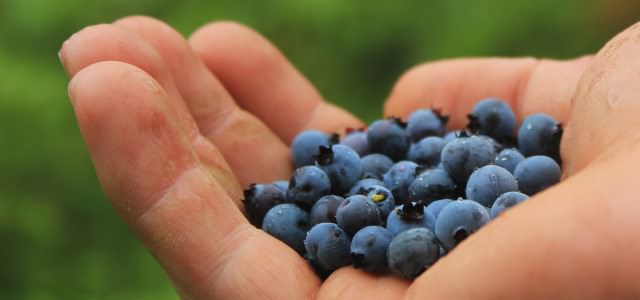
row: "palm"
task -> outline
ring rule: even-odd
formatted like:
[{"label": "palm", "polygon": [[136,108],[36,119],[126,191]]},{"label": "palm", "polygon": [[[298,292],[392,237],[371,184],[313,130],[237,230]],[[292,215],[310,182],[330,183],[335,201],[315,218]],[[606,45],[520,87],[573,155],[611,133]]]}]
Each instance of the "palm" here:
[{"label": "palm", "polygon": [[[273,299],[310,298],[317,294],[331,298],[388,298],[404,295],[410,283],[393,277],[375,277],[350,268],[338,270],[322,285],[308,266],[294,251],[248,224],[238,208],[242,188],[252,182],[263,182],[287,178],[290,172],[287,145],[296,133],[308,127],[332,131],[361,124],[349,114],[322,101],[321,97],[270,44],[254,33],[237,25],[221,23],[202,28],[192,37],[189,45],[167,26],[148,18],[128,18],[112,24],[86,28],[64,44],[61,55],[66,70],[73,78],[69,90],[80,125],[92,155],[101,183],[114,205],[167,271],[182,296],[189,298]],[[452,126],[463,126],[463,112],[468,111],[474,101],[486,96],[498,96],[514,102],[519,119],[532,112],[546,111],[566,122],[572,109],[569,99],[589,59],[563,64],[522,60],[480,60],[443,63],[415,69],[399,82],[387,103],[386,113],[404,116],[419,106],[435,105],[452,114]],[[535,222],[538,213],[550,205],[571,211],[568,201],[551,204],[547,199],[571,195],[576,187],[568,183],[541,195],[526,205],[530,209],[517,209],[464,243],[413,284],[408,294],[450,292],[451,282],[471,283],[467,270],[486,272],[487,260],[466,261],[462,258],[487,258],[500,252],[505,262],[490,264],[498,273],[509,274],[508,267],[524,254],[533,260],[529,269],[534,271],[543,258],[560,261],[567,258],[567,251],[548,257],[530,250],[533,239],[517,239],[524,230],[544,240],[557,240]],[[587,141],[573,132],[588,129],[581,119],[593,117],[593,111],[581,111],[578,103],[573,114],[570,144],[563,147],[570,173],[585,168],[603,148],[591,151],[580,149]],[[515,276],[513,288],[526,288],[526,278]],[[457,291],[461,295],[475,289],[468,287]],[[489,252],[496,245],[505,245],[497,252]],[[549,221],[562,216],[549,215]],[[493,281],[481,283],[490,288]],[[433,98],[436,102],[417,102]],[[481,72],[484,76],[468,77]]]}]

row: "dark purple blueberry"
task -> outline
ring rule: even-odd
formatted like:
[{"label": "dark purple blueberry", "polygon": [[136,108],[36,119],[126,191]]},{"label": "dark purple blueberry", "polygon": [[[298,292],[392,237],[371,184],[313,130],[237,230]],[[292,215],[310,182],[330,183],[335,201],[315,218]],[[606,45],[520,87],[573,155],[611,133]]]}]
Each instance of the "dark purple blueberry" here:
[{"label": "dark purple blueberry", "polygon": [[431,136],[443,136],[446,132],[446,124],[448,121],[448,117],[441,115],[439,111],[426,109],[418,109],[411,114],[408,119],[407,130],[413,142],[417,142],[426,137]]},{"label": "dark purple blueberry", "polygon": [[293,204],[288,203],[277,205],[270,209],[265,216],[262,226],[263,230],[286,244],[302,255],[305,253],[304,241],[310,226],[308,213]]},{"label": "dark purple blueberry", "polygon": [[280,188],[273,184],[252,184],[248,189],[244,190],[244,199],[242,200],[246,214],[250,222],[255,226],[260,227],[262,224],[264,217],[269,210],[276,205],[281,204],[286,202],[285,195],[280,189]]},{"label": "dark purple blueberry", "polygon": [[494,203],[490,210],[490,215],[492,219],[496,218],[503,212],[520,203],[523,202],[529,198],[527,195],[519,192],[506,192],[498,197]]},{"label": "dark purple blueberry", "polygon": [[559,182],[561,177],[561,170],[559,165],[550,157],[540,155],[528,157],[520,163],[517,166],[514,172],[514,175],[518,182],[519,188],[521,192],[530,196],[531,196]]},{"label": "dark purple blueberry", "polygon": [[513,148],[506,148],[499,152],[496,157],[495,164],[502,167],[506,169],[513,174],[517,165],[525,158],[517,149]]},{"label": "dark purple blueberry", "polygon": [[291,152],[295,167],[297,168],[308,165],[313,165],[315,160],[314,155],[318,154],[319,148],[321,146],[328,147],[339,142],[339,138],[337,134],[328,134],[315,130],[308,130],[300,133],[293,139],[291,146]]},{"label": "dark purple blueberry", "polygon": [[408,160],[413,161],[417,163],[426,167],[432,167],[437,166],[440,162],[441,156],[441,152],[445,145],[444,139],[437,137],[427,137],[414,144],[412,144],[409,151],[407,156]]},{"label": "dark purple blueberry", "polygon": [[361,195],[355,195],[345,199],[340,205],[337,210],[336,215],[337,224],[350,235],[352,235],[362,228],[371,225],[382,225],[383,223],[377,205],[373,201],[366,197]]},{"label": "dark purple blueberry", "polygon": [[350,247],[351,241],[346,232],[337,225],[333,223],[321,223],[312,227],[307,234],[304,244],[307,251],[307,256],[310,261],[326,272],[330,272],[351,263],[350,256]]},{"label": "dark purple blueberry", "polygon": [[385,155],[394,161],[398,161],[404,159],[410,147],[410,139],[409,135],[405,129],[406,125],[400,119],[394,118],[383,120],[379,120],[372,123],[367,132],[367,138],[370,148],[373,153],[380,153]]},{"label": "dark purple blueberry", "polygon": [[486,207],[491,207],[498,196],[504,193],[518,190],[518,183],[515,177],[507,170],[499,166],[493,165],[488,165],[475,170],[470,176],[466,186],[466,195],[467,199],[473,200],[481,204]]},{"label": "dark purple blueberry", "polygon": [[441,155],[441,160],[445,169],[454,180],[462,183],[466,182],[471,173],[476,169],[494,162],[496,154],[494,146],[484,138],[477,136],[468,136],[463,132],[460,136],[449,143],[444,148]]},{"label": "dark purple blueberry", "polygon": [[487,208],[477,202],[470,200],[456,200],[444,207],[440,213],[436,221],[435,232],[437,237],[441,244],[447,252],[451,251],[453,248],[490,221],[490,217]]},{"label": "dark purple blueberry", "polygon": [[471,113],[468,115],[469,121],[468,127],[472,132],[488,136],[500,142],[512,142],[516,124],[516,120],[514,112],[511,109],[508,104],[501,100],[493,98],[488,98],[480,101],[475,105]]},{"label": "dark purple blueberry", "polygon": [[329,148],[320,146],[320,151],[318,155],[316,155],[316,165],[326,173],[331,182],[332,194],[342,195],[349,191],[354,184],[361,178],[362,172],[362,166],[359,155],[354,150],[347,146],[341,145],[334,145]]},{"label": "dark purple blueberry", "polygon": [[327,195],[319,199],[313,206],[310,212],[310,222],[312,226],[321,223],[336,223],[336,214],[338,206],[345,200],[342,197],[334,195]]},{"label": "dark purple blueberry", "polygon": [[324,171],[317,167],[313,166],[305,166],[295,170],[289,182],[289,187],[286,194],[287,202],[294,203],[307,210],[311,208],[317,200],[331,192],[331,186],[330,179]]},{"label": "dark purple blueberry", "polygon": [[415,163],[410,161],[400,161],[393,165],[383,176],[384,185],[392,192],[395,200],[399,203],[404,203],[404,201],[409,199],[408,188],[414,180],[416,175],[423,169]]},{"label": "dark purple blueberry", "polygon": [[436,200],[448,198],[455,198],[457,195],[457,185],[447,172],[441,169],[436,168],[427,170],[418,175],[408,188],[409,194],[409,200],[413,202],[421,202],[426,205],[427,205]]},{"label": "dark purple blueberry", "polygon": [[394,164],[392,160],[386,156],[382,154],[376,153],[372,153],[361,158],[361,162],[363,167],[363,178],[372,178],[382,180],[383,176],[388,170]]},{"label": "dark purple blueberry", "polygon": [[560,123],[550,116],[542,113],[538,113],[529,116],[523,121],[518,131],[517,142],[518,140],[518,148],[522,154],[526,157],[537,155],[544,155],[552,158],[560,165],[560,152],[559,154],[560,142],[563,131]]},{"label": "dark purple blueberry", "polygon": [[370,153],[370,148],[367,139],[367,135],[365,129],[347,129],[347,133],[340,143],[340,144],[348,146],[355,150],[361,157],[366,155]]},{"label": "dark purple blueberry", "polygon": [[440,247],[437,239],[433,232],[425,228],[414,228],[401,233],[394,237],[389,245],[387,254],[388,260],[388,265],[392,273],[407,279],[412,279],[418,276],[432,265],[439,259],[440,253]]},{"label": "dark purple blueberry", "polygon": [[354,268],[360,268],[369,272],[384,272],[387,268],[387,252],[389,244],[392,240],[392,236],[384,227],[376,226],[367,226],[358,231],[354,236],[351,243],[351,257]]},{"label": "dark purple blueberry", "polygon": [[421,227],[426,228],[432,231],[435,230],[435,225],[436,219],[434,215],[426,209],[422,203],[416,203],[408,202],[393,210],[389,215],[386,222],[386,226],[390,233],[394,236],[402,232],[412,228],[417,228]]}]

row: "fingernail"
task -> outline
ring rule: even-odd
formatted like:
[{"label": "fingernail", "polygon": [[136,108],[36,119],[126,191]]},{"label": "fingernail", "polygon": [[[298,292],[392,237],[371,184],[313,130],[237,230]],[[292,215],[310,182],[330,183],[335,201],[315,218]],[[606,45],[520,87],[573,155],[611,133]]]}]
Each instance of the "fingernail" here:
[{"label": "fingernail", "polygon": [[70,76],[69,71],[67,68],[67,64],[65,52],[64,50],[65,46],[66,45],[68,40],[65,40],[65,42],[63,42],[62,46],[60,49],[57,53],[58,58],[63,67],[64,71]]}]

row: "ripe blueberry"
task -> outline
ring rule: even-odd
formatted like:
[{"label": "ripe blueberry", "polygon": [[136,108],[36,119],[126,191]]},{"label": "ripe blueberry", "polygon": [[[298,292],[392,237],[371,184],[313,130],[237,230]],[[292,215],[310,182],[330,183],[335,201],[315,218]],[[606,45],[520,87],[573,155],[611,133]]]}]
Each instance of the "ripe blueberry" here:
[{"label": "ripe blueberry", "polygon": [[363,269],[370,272],[381,272],[387,269],[387,252],[390,241],[391,242],[392,236],[385,227],[377,226],[367,226],[358,231],[354,236],[351,243],[351,259],[354,267]]},{"label": "ripe blueberry", "polygon": [[518,191],[518,183],[513,175],[507,170],[499,166],[493,165],[488,165],[475,170],[470,176],[466,186],[466,197],[479,203],[486,207],[491,207],[491,206],[498,196],[506,192],[514,191]]},{"label": "ripe blueberry", "polygon": [[551,157],[537,155],[535,156],[528,157],[517,165],[514,174],[518,181],[519,187],[521,192],[530,196],[543,190],[560,181],[561,173],[560,167]]},{"label": "ripe blueberry", "polygon": [[432,231],[425,228],[416,228],[405,231],[394,237],[388,247],[388,264],[391,271],[395,274],[408,279],[412,279],[418,276],[438,260],[440,253],[438,241]]},{"label": "ripe blueberry", "polygon": [[306,234],[310,227],[308,213],[293,204],[287,203],[274,206],[265,216],[262,226],[263,230],[286,244],[301,254],[304,254],[305,250],[304,245]]},{"label": "ripe blueberry", "polygon": [[490,221],[490,217],[486,208],[477,202],[470,200],[456,200],[444,207],[440,213],[436,221],[435,232],[438,239],[446,251],[449,252],[457,245],[484,225]]},{"label": "ripe blueberry", "polygon": [[398,161],[404,159],[410,146],[410,139],[409,135],[405,129],[406,125],[399,119],[395,118],[391,118],[386,120],[379,120],[372,123],[367,132],[367,140],[372,152],[384,154],[394,161]]},{"label": "ripe blueberry", "polygon": [[339,142],[339,137],[335,134],[331,135],[315,130],[308,130],[300,133],[293,139],[291,146],[291,154],[296,168],[308,165],[314,165],[314,157],[318,152],[319,146],[323,146],[328,147]]}]

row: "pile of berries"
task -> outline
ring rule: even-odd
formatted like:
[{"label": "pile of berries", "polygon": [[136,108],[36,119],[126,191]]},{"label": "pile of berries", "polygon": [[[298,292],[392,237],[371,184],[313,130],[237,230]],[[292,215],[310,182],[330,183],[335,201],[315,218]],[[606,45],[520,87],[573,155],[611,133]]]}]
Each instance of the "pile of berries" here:
[{"label": "pile of berries", "polygon": [[561,174],[559,151],[562,128],[552,117],[541,113],[528,116],[516,131],[516,118],[510,107],[498,99],[489,98],[478,102],[468,116],[469,124],[465,130],[446,132],[447,118],[436,110],[420,109],[411,114],[406,124],[397,118],[374,121],[366,130],[350,130],[341,141],[338,135],[314,131],[303,131],[292,141],[291,150],[296,169],[289,180],[263,184],[253,184],[245,191],[243,203],[249,220],[305,257],[321,276],[326,276],[336,269],[348,265],[375,273],[389,272],[408,279],[416,277],[470,235],[508,209],[559,181]]}]

